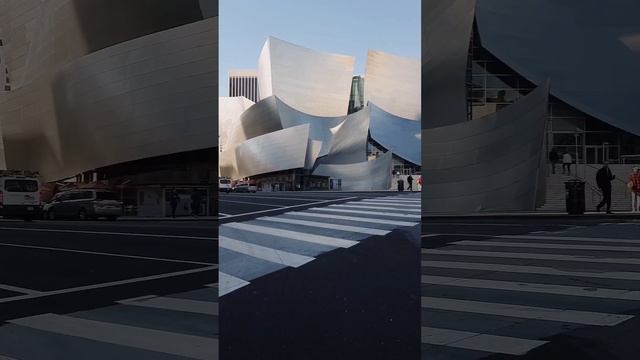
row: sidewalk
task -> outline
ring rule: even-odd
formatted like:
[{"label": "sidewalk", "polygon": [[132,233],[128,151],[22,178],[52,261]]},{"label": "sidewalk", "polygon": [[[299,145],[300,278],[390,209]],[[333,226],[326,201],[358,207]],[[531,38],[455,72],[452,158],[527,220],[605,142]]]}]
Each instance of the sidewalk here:
[{"label": "sidewalk", "polygon": [[583,214],[568,214],[565,212],[546,212],[542,211],[526,212],[490,212],[462,213],[458,214],[444,213],[423,214],[422,219],[457,219],[472,218],[476,219],[480,218],[495,219],[514,219],[530,217],[531,218],[548,218],[552,219],[563,218],[578,219],[582,218],[595,219],[626,219],[624,220],[636,219],[640,221],[640,213],[622,212],[614,212],[611,214],[607,214],[603,211],[599,212],[591,211],[586,212]]},{"label": "sidewalk", "polygon": [[220,217],[212,216],[200,216],[196,217],[190,216],[182,216],[174,218],[168,217],[150,217],[128,216],[122,216],[118,218],[118,221],[211,221],[218,220]]}]

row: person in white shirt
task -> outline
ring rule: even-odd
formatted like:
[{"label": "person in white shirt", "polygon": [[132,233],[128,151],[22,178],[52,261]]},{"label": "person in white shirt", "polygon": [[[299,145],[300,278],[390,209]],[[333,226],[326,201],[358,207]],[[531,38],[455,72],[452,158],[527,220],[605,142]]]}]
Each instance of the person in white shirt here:
[{"label": "person in white shirt", "polygon": [[571,164],[573,163],[573,159],[571,155],[567,152],[565,151],[562,158],[563,166],[563,174],[565,174],[565,170],[566,168],[566,173],[567,175],[571,175]]}]

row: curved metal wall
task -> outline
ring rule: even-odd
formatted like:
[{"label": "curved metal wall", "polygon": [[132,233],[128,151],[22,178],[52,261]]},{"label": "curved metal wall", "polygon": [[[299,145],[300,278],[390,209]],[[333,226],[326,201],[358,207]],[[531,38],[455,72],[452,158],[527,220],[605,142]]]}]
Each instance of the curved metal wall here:
[{"label": "curved metal wall", "polygon": [[252,101],[244,97],[220,97],[218,105],[219,107],[218,126],[219,138],[219,146],[222,150],[226,147],[230,134],[240,127],[240,119],[244,112],[254,104]]},{"label": "curved metal wall", "polygon": [[640,56],[640,2],[625,0],[602,1],[598,0],[585,0],[574,6],[567,6],[566,1],[546,0],[478,0],[476,17],[483,47],[520,74],[536,84],[541,84],[549,78],[553,85],[550,93],[576,108],[623,130],[640,135],[640,108],[635,100],[640,98]]},{"label": "curved metal wall", "polygon": [[273,132],[250,139],[235,147],[235,155],[238,172],[238,178],[243,178],[256,175],[279,171],[304,167],[306,162],[309,137],[309,124],[297,126]]},{"label": "curved metal wall", "polygon": [[231,147],[236,146],[245,141],[254,137],[260,136],[271,132],[283,129],[275,97],[269,97],[258,102],[243,112],[236,126],[229,130],[227,141],[227,147]]},{"label": "curved metal wall", "polygon": [[389,151],[374,160],[350,164],[320,164],[312,174],[320,176],[326,176],[337,179],[341,179],[342,186],[342,190],[347,191],[363,191],[384,189],[385,190],[390,188],[391,184],[392,158],[392,153]]},{"label": "curved metal wall", "polygon": [[413,163],[417,165],[421,165],[421,123],[418,121],[407,120],[393,115],[383,110],[372,103],[369,103],[370,111],[370,130],[371,138],[384,147],[403,159]]},{"label": "curved metal wall", "polygon": [[346,164],[363,162],[367,160],[367,149],[368,133],[370,122],[370,107],[368,106],[363,109],[346,117],[343,122],[331,129],[332,134],[328,154],[319,162],[329,164]]},{"label": "curved metal wall", "polygon": [[53,84],[56,95],[56,109],[65,171],[60,175],[71,176],[84,170],[145,158],[200,149],[217,147],[218,131],[216,120],[218,114],[217,81],[217,18],[211,18],[122,43],[85,56],[67,67]]},{"label": "curved metal wall", "polygon": [[258,73],[259,95],[261,99],[275,95],[290,106],[303,113],[323,117],[333,117],[342,116],[347,114],[351,85],[355,61],[355,57],[321,52],[305,48],[269,36],[262,50],[259,60]]},{"label": "curved metal wall", "polygon": [[466,69],[474,16],[475,0],[432,0],[422,2],[422,107],[425,111],[422,125],[423,129],[445,126],[465,121],[467,117]]},{"label": "curved metal wall", "polygon": [[421,90],[420,61],[397,56],[379,51],[371,50],[368,53],[364,80],[364,89],[365,103],[372,102],[389,113],[401,118],[412,120],[421,120]]},{"label": "curved metal wall", "polygon": [[422,213],[534,210],[540,197],[539,191],[544,191],[542,163],[546,155],[542,152],[548,101],[548,82],[519,101],[493,114],[481,119],[433,129],[423,130],[423,164],[424,184],[422,190]]}]

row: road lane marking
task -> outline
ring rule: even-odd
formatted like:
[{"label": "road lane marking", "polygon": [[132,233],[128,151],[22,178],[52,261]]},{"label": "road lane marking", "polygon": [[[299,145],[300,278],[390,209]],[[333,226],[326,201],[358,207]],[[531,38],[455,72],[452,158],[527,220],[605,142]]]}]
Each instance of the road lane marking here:
[{"label": "road lane marking", "polygon": [[135,283],[154,280],[193,274],[201,272],[216,270],[219,267],[216,265],[193,269],[161,274],[115,281],[63,289],[58,290],[44,291],[37,294],[32,294],[22,295],[5,298],[0,298],[0,304],[23,300],[70,293],[85,291]]},{"label": "road lane marking", "polygon": [[224,236],[220,236],[219,247],[249,256],[275,263],[296,268],[314,260],[314,257],[305,256],[271,248],[250,243],[241,241]]},{"label": "road lane marking", "polygon": [[219,312],[218,303],[214,302],[201,301],[186,299],[167,297],[145,297],[143,298],[131,299],[118,301],[118,303],[126,305],[160,309],[201,314],[205,315],[218,316]]},{"label": "road lane marking", "polygon": [[421,199],[415,199],[387,198],[376,198],[372,199],[367,199],[369,200],[379,202],[393,202],[412,203],[421,203]]},{"label": "road lane marking", "polygon": [[17,359],[5,356],[0,355],[0,360],[17,360]]},{"label": "road lane marking", "polygon": [[41,291],[30,289],[4,284],[0,284],[0,290],[5,290],[13,292],[21,293],[26,294],[39,294],[42,292]]},{"label": "road lane marking", "polygon": [[586,270],[582,271],[570,271],[562,270],[550,267],[528,266],[501,264],[473,263],[469,262],[461,262],[439,261],[426,260],[421,262],[423,267],[429,267],[453,269],[475,270],[497,272],[521,273],[528,274],[581,277],[608,279],[625,280],[631,280],[636,281],[640,280],[640,272],[602,272],[597,270],[591,271]]},{"label": "road lane marking", "polygon": [[454,250],[422,249],[422,254],[429,255],[467,256],[518,259],[552,260],[557,261],[585,262],[590,263],[602,263],[623,264],[640,265],[640,258],[598,258],[591,256],[585,256],[563,255],[555,254],[533,253],[505,252],[480,251]]},{"label": "road lane marking", "polygon": [[495,236],[495,238],[506,239],[513,239],[536,240],[550,240],[571,241],[594,242],[612,242],[621,243],[640,244],[640,240],[634,239],[607,238],[581,237],[559,236],[538,236],[528,235],[524,236],[514,235],[502,235],[500,236]]},{"label": "road lane marking", "polygon": [[14,247],[19,248],[25,248],[55,251],[86,254],[104,256],[118,257],[127,258],[147,260],[167,262],[190,264],[199,265],[216,265],[212,263],[200,262],[186,260],[172,259],[149,257],[133,255],[119,254],[100,252],[81,250],[62,248],[51,247],[47,247],[32,245],[23,245],[8,243],[0,243],[0,246]]},{"label": "road lane marking", "polygon": [[342,198],[330,200],[325,200],[317,202],[301,204],[299,205],[286,206],[276,209],[263,210],[236,214],[224,217],[224,219],[232,218],[251,215],[260,214],[278,211],[303,207],[312,206],[331,203],[332,202],[346,201],[349,200],[356,199],[359,197],[348,197],[346,198]]},{"label": "road lane marking", "polygon": [[219,199],[220,202],[226,202],[235,203],[248,204],[261,206],[265,206],[281,208],[284,206],[271,204],[253,202],[237,201],[233,200]]},{"label": "road lane marking", "polygon": [[296,240],[335,247],[348,248],[357,244],[359,242],[339,238],[319,235],[287,230],[273,228],[243,223],[228,223],[221,226],[222,228],[226,227],[241,230],[286,238]]},{"label": "road lane marking", "polygon": [[379,202],[372,200],[363,200],[361,201],[349,202],[355,204],[369,205],[388,206],[399,206],[411,208],[421,208],[421,204],[414,204],[395,202]]},{"label": "road lane marking", "polygon": [[340,230],[344,231],[361,233],[373,235],[385,235],[391,232],[389,231],[371,228],[367,228],[347,225],[342,225],[323,222],[289,219],[291,218],[273,217],[261,217],[256,219],[259,220],[275,222],[288,224],[299,225],[321,228],[328,229]]},{"label": "road lane marking", "polygon": [[584,311],[527,306],[499,303],[485,302],[447,298],[425,297],[421,298],[422,308],[492,315],[561,322],[587,325],[606,326],[614,326],[619,324],[634,317],[633,315],[615,314]]},{"label": "road lane marking", "polygon": [[0,227],[0,230],[23,231],[43,232],[66,233],[82,234],[101,235],[126,236],[146,237],[161,238],[171,238],[205,240],[215,240],[215,237],[204,237],[192,236],[178,235],[156,234],[135,233],[113,232],[92,231],[84,230],[75,230],[57,229],[35,228],[7,227]]},{"label": "road lane marking", "polygon": [[547,343],[547,341],[533,340],[502,336],[483,334],[471,332],[437,328],[423,326],[421,335],[422,343],[435,345],[439,345],[472,350],[512,355],[523,355],[535,348]]},{"label": "road lane marking", "polygon": [[308,217],[319,218],[323,218],[341,220],[345,220],[368,223],[373,223],[390,225],[403,226],[414,226],[420,224],[417,222],[411,222],[392,220],[373,218],[369,218],[348,216],[316,213],[307,211],[305,212],[288,212],[284,215],[291,215]]},{"label": "road lane marking", "polygon": [[9,321],[14,324],[44,331],[129,347],[196,359],[218,359],[218,343],[217,339],[144,328],[84,319],[69,316],[50,314],[51,313]]},{"label": "road lane marking", "polygon": [[389,216],[390,217],[413,218],[418,219],[422,216],[418,214],[403,214],[383,212],[367,211],[354,210],[340,209],[329,207],[324,208],[312,208],[308,210],[317,211],[324,211],[344,213],[362,214],[367,215]]},{"label": "road lane marking", "polygon": [[223,296],[240,288],[250,284],[249,282],[244,280],[228,274],[221,271],[220,270],[218,274],[219,278],[219,297]]},{"label": "road lane marking", "polygon": [[624,252],[640,252],[640,247],[616,246],[603,246],[581,245],[554,244],[538,243],[503,242],[485,241],[474,241],[465,240],[461,241],[451,242],[450,244],[454,245],[477,246],[502,247],[523,248],[561,249],[572,250],[588,250],[601,251]]},{"label": "road lane marking", "polygon": [[616,289],[574,286],[536,283],[516,282],[508,281],[488,280],[472,278],[460,278],[439,276],[421,275],[421,284],[450,286],[499,290],[537,293],[557,295],[562,295],[586,297],[622,300],[640,301],[640,291],[621,289]]},{"label": "road lane marking", "polygon": [[363,209],[382,210],[386,210],[402,212],[421,212],[421,210],[419,209],[397,208],[386,206],[385,207],[379,206],[353,205],[356,203],[351,202],[350,203],[344,204],[330,205],[331,207],[350,208]]},{"label": "road lane marking", "polygon": [[[251,195],[246,196],[236,195],[224,195],[219,198],[222,200],[224,196],[225,197],[241,198],[246,199],[252,199],[256,198],[265,199],[291,200],[298,201],[317,201],[322,198],[318,197],[314,198],[308,198],[286,197],[267,196]],[[327,199],[330,200],[332,199]]]}]

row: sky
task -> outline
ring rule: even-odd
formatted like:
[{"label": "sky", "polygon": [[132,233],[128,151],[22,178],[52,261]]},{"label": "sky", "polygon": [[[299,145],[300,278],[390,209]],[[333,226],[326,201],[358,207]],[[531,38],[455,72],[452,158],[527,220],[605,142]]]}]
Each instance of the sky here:
[{"label": "sky", "polygon": [[259,55],[268,35],[299,45],[319,51],[355,56],[356,60],[354,75],[364,74],[367,53],[369,48],[409,58],[420,59],[421,49],[421,13],[420,0],[225,0],[219,0],[219,96],[228,96],[228,74],[230,69],[256,69]]}]

